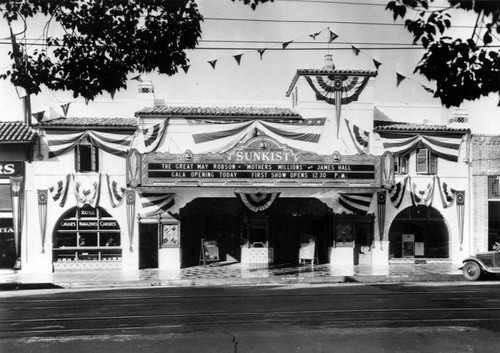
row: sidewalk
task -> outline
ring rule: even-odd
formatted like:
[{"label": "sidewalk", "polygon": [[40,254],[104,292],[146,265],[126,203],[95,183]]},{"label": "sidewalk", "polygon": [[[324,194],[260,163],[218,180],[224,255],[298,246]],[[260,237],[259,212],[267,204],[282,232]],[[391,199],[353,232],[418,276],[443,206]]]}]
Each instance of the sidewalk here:
[{"label": "sidewalk", "polygon": [[180,270],[164,271],[154,269],[127,271],[63,272],[47,274],[30,274],[8,270],[0,270],[0,291],[25,289],[88,288],[113,288],[167,286],[223,286],[315,284],[357,282],[363,283],[404,282],[459,281],[464,280],[462,274],[457,265],[447,264],[400,264],[377,268],[371,267],[356,266],[350,270],[332,267],[331,264],[290,266],[275,266],[267,268],[254,269],[244,268],[238,263],[221,263],[216,266],[198,266],[186,268]]}]

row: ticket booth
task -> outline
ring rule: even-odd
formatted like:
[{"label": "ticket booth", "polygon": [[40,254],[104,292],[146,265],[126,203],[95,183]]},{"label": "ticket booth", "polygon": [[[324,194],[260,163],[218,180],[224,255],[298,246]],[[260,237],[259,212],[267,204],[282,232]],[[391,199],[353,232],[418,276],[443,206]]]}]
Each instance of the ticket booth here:
[{"label": "ticket booth", "polygon": [[274,262],[274,251],[270,237],[268,217],[263,215],[254,215],[244,217],[242,223],[241,264],[248,267],[266,267]]}]

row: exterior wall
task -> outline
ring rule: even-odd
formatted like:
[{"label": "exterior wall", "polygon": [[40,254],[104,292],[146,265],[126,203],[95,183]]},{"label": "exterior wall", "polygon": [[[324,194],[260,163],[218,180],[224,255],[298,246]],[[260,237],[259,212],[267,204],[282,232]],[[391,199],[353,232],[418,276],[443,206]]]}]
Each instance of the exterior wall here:
[{"label": "exterior wall", "polygon": [[[65,206],[61,207],[52,198],[49,191],[47,209],[47,220],[45,240],[45,252],[42,252],[42,239],[40,227],[37,194],[37,189],[47,189],[56,185],[58,181],[65,179],[67,174],[75,174],[75,159],[74,150],[48,160],[48,150],[46,144],[42,144],[41,153],[43,159],[35,159],[33,163],[27,165],[26,174],[33,177],[28,179],[25,188],[26,192],[25,207],[25,220],[23,229],[22,260],[22,270],[28,272],[50,273],[53,269],[52,265],[53,259],[52,248],[54,228],[62,215],[70,209],[76,206],[76,199],[74,189],[74,181],[70,180]],[[132,245],[133,251],[129,252],[129,244],[125,202],[114,208],[112,207],[106,181],[106,173],[122,187],[126,187],[125,172],[125,159],[104,152],[99,149],[99,168],[101,175],[100,195],[98,205],[108,211],[119,224],[121,233],[122,263],[122,269],[138,269],[137,242],[135,237]]]},{"label": "exterior wall", "polygon": [[474,196],[473,201],[473,212],[472,216],[473,222],[472,230],[471,249],[472,253],[489,250],[488,245],[488,176],[500,176],[500,136],[484,135],[474,135],[472,138],[472,156],[471,160],[472,172],[472,192]]}]

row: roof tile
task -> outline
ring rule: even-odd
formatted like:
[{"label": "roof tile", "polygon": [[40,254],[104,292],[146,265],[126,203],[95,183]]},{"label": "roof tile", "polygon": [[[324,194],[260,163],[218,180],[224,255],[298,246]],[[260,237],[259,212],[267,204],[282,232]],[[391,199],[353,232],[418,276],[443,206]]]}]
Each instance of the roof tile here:
[{"label": "roof tile", "polygon": [[36,127],[44,128],[57,127],[104,127],[133,128],[137,127],[137,123],[135,118],[108,118],[86,117],[70,117],[68,118],[61,118],[40,122]]},{"label": "roof tile", "polygon": [[415,131],[438,132],[462,132],[467,133],[465,132],[471,131],[467,128],[459,128],[449,127],[445,125],[437,125],[419,124],[415,124],[395,123],[397,124],[383,125],[379,125],[374,128],[374,132],[383,131]]},{"label": "roof tile", "polygon": [[29,143],[34,142],[37,136],[37,132],[23,122],[19,121],[12,121],[10,122],[0,122],[0,143]]},{"label": "roof tile", "polygon": [[300,119],[301,117],[298,113],[288,108],[270,107],[236,107],[238,106],[224,107],[213,106],[209,107],[198,107],[188,106],[184,107],[180,106],[157,106],[150,108],[144,108],[134,114],[137,116],[146,115],[170,115],[196,118],[201,117],[269,117],[278,118],[283,117]]}]

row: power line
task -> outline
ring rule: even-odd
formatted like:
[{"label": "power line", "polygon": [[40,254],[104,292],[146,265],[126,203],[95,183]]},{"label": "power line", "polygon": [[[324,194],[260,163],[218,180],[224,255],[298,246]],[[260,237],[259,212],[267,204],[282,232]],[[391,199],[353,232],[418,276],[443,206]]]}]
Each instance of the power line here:
[{"label": "power line", "polygon": [[[279,23],[300,23],[323,24],[334,24],[357,25],[382,26],[405,26],[405,23],[379,22],[371,22],[349,21],[342,21],[320,20],[297,20],[275,19],[254,19],[244,18],[204,17],[204,20],[219,21],[227,21],[250,22],[256,22]],[[474,26],[460,25],[453,25],[449,28],[474,28]]]}]

